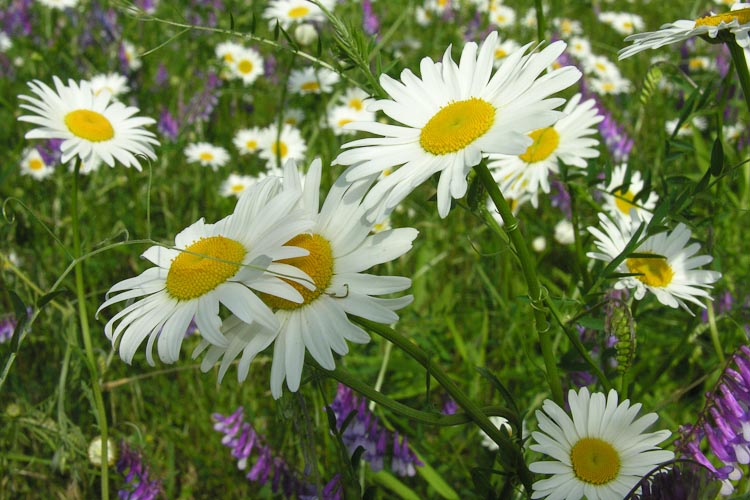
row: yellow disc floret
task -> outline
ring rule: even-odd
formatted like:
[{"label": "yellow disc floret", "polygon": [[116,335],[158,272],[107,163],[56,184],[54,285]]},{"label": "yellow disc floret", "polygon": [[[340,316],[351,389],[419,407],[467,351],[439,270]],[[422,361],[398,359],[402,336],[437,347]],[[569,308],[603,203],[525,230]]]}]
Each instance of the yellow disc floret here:
[{"label": "yellow disc floret", "polygon": [[633,201],[636,195],[629,190],[624,194],[620,189],[614,193],[615,200],[615,204],[618,209],[626,215],[630,213],[631,208],[637,208]]},{"label": "yellow disc floret", "polygon": [[319,297],[329,286],[333,273],[333,266],[334,260],[329,240],[317,234],[301,234],[288,241],[285,245],[300,247],[309,251],[309,255],[279,261],[296,267],[308,274],[312,279],[315,285],[315,290],[311,290],[298,283],[293,282],[289,280],[285,280],[297,290],[303,297],[303,302],[300,304],[262,293],[262,298],[269,307],[288,310],[295,309],[310,303]]},{"label": "yellow disc floret", "polygon": [[238,67],[239,72],[243,74],[248,74],[252,72],[254,66],[252,62],[246,59],[243,59],[243,60],[239,62]]},{"label": "yellow disc floret", "polygon": [[490,129],[494,122],[496,110],[491,104],[481,99],[475,97],[467,100],[452,102],[439,110],[427,123],[422,129],[420,136],[420,144],[424,150],[434,155],[443,155],[457,152],[463,149],[482,136]]},{"label": "yellow disc floret", "polygon": [[80,138],[93,142],[100,142],[109,140],[114,137],[114,130],[111,123],[105,116],[98,112],[86,109],[79,109],[67,113],[64,118],[64,122],[71,133]]},{"label": "yellow disc floret", "polygon": [[628,268],[631,273],[637,274],[635,277],[646,285],[654,287],[664,287],[670,284],[674,276],[674,272],[665,258],[654,256],[655,257],[635,258],[629,258],[625,260]]},{"label": "yellow disc floret", "polygon": [[304,6],[296,6],[289,10],[287,14],[289,18],[294,19],[298,19],[306,17],[310,13],[310,9]]},{"label": "yellow disc floret", "polygon": [[526,163],[535,163],[544,160],[550,156],[558,147],[560,138],[558,132],[551,126],[546,128],[538,129],[528,134],[533,141],[524,153],[518,157]]},{"label": "yellow disc floret", "polygon": [[281,157],[285,159],[288,153],[288,149],[287,145],[283,142],[274,142],[270,148],[272,153]]},{"label": "yellow disc floret", "polygon": [[598,438],[582,438],[575,443],[571,450],[570,455],[571,464],[576,477],[583,482],[595,485],[607,484],[617,478],[621,463],[619,455],[611,444]]},{"label": "yellow disc floret", "polygon": [[721,23],[728,24],[735,20],[740,24],[745,24],[750,22],[750,8],[743,8],[721,14],[702,17],[695,20],[695,27],[702,26],[719,26]]},{"label": "yellow disc floret", "polygon": [[214,236],[200,239],[187,247],[171,262],[166,281],[166,289],[170,296],[179,300],[191,300],[204,295],[226,281],[237,273],[247,252],[246,248],[238,241],[221,236]]},{"label": "yellow disc floret", "polygon": [[300,90],[308,92],[315,92],[320,90],[320,86],[318,82],[316,81],[308,81],[301,84],[300,89]]}]

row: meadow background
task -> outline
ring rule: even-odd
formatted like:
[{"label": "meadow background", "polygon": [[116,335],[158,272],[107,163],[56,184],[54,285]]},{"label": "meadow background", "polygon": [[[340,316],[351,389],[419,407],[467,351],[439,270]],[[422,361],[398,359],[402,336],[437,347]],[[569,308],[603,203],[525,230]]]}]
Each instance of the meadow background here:
[{"label": "meadow background", "polygon": [[[231,141],[239,129],[282,123],[291,110],[299,110],[296,125],[307,147],[300,164],[322,158],[324,186],[329,186],[343,168],[328,166],[351,136],[341,135],[326,120],[331,108],[355,84],[371,94],[369,79],[341,53],[330,21],[316,23],[314,38],[277,29],[264,15],[267,2],[220,0],[113,2],[84,0],[64,9],[45,1],[5,0],[0,12],[0,28],[8,40],[0,45],[0,194],[3,203],[0,224],[0,318],[23,318],[28,306],[35,320],[12,339],[6,328],[0,343],[0,498],[97,498],[100,492],[99,467],[89,460],[89,444],[99,435],[79,328],[72,273],[66,276],[56,294],[47,293],[71,263],[70,200],[72,174],[52,158],[53,173],[41,181],[23,172],[25,149],[44,142],[26,140],[17,95],[28,93],[27,82],[36,78],[51,85],[52,76],[79,80],[114,71],[126,77],[130,90],[118,98],[159,121],[157,159],[141,171],[105,166],[82,177],[81,212],[84,251],[124,242],[84,260],[89,310],[96,310],[109,286],[146,269],[138,255],[149,245],[126,242],[148,238],[169,243],[176,233],[202,216],[213,222],[231,212],[237,199],[220,192],[230,173],[260,176],[269,166],[258,154],[241,154]],[[613,10],[641,15],[648,31],[674,19],[689,19],[729,8],[720,2],[546,1],[545,39],[581,37],[591,43],[591,52],[615,63],[631,86],[615,94],[585,90],[634,145],[627,156],[629,166],[643,174],[669,220],[685,222],[723,276],[716,284],[708,313],[666,308],[650,296],[631,308],[636,343],[612,347],[601,303],[613,280],[605,279],[589,289],[601,267],[584,255],[594,247],[586,227],[597,225],[597,183],[623,161],[623,151],[607,146],[603,131],[600,155],[584,170],[564,170],[550,196],[540,196],[539,209],[524,204],[518,215],[523,233],[535,246],[540,278],[568,327],[581,329],[583,342],[614,381],[625,368],[630,399],[659,414],[659,427],[673,430],[696,421],[727,357],[747,341],[750,307],[748,239],[750,196],[747,112],[726,48],[699,39],[616,62],[625,35],[596,16]],[[423,463],[412,478],[348,463],[330,430],[324,407],[334,399],[338,384],[324,373],[306,367],[300,392],[273,401],[269,389],[270,355],[258,356],[245,383],[237,383],[234,370],[217,386],[215,371],[203,374],[189,355],[200,336],[188,336],[179,363],[149,367],[141,351],[129,367],[114,353],[102,330],[112,311],[90,318],[112,441],[139,450],[152,478],[162,481],[158,498],[283,498],[245,476],[213,427],[212,413],[228,415],[243,405],[246,418],[274,451],[296,470],[315,469],[324,483],[338,472],[362,484],[372,498],[499,498],[505,482],[495,453],[484,446],[476,426],[432,427],[375,406],[382,426],[404,435]],[[481,191],[459,201],[446,219],[438,219],[432,182],[414,192],[391,218],[392,227],[416,227],[420,232],[412,250],[383,271],[412,278],[414,303],[402,311],[396,329],[422,348],[476,401],[483,405],[506,404],[500,390],[475,368],[482,367],[501,381],[534,429],[533,413],[549,395],[525,285],[509,245],[485,223]],[[421,57],[439,58],[450,43],[456,57],[466,40],[479,42],[493,29],[522,45],[539,39],[530,2],[505,0],[517,19],[500,28],[472,3],[455,1],[443,11],[442,2],[367,2],[381,29],[367,36],[362,1],[337,1],[333,12],[354,34],[373,67],[396,77],[404,67],[417,72]],[[368,345],[358,346],[337,362],[373,386],[382,372],[382,391],[395,400],[424,411],[441,412],[450,399],[416,362],[375,334]],[[264,72],[250,86],[230,76],[215,47],[227,40],[255,48],[264,58]],[[314,60],[333,66],[342,77],[327,93],[302,95],[287,88],[291,69],[317,65]],[[553,325],[556,354],[565,388],[595,383],[559,326]],[[227,164],[215,169],[186,161],[186,146],[203,141],[228,150]],[[572,200],[580,237],[575,244],[554,234]],[[708,183],[701,184],[719,136],[725,161]],[[705,123],[677,136],[665,128],[667,120]],[[112,495],[128,483],[112,466],[110,480]],[[564,19],[580,21],[580,34],[564,33]],[[738,495],[749,492],[746,480],[738,485]],[[571,55],[568,63],[585,64]]]}]

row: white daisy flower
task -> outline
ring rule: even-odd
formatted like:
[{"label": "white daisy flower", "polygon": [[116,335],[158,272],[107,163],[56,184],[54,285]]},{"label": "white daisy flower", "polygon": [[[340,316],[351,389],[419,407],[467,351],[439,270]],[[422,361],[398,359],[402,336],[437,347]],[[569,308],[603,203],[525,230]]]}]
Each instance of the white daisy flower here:
[{"label": "white daisy flower", "polygon": [[488,165],[499,182],[502,191],[507,192],[510,197],[518,198],[524,193],[529,193],[534,207],[538,207],[538,193],[541,189],[545,194],[550,192],[549,175],[559,173],[559,161],[577,168],[586,168],[587,159],[598,157],[600,153],[597,147],[600,141],[592,136],[598,132],[595,126],[605,118],[597,113],[596,102],[592,99],[581,102],[581,94],[576,94],[569,100],[564,109],[565,116],[551,126],[535,130],[527,135],[534,141],[521,155],[506,155],[490,154]]},{"label": "white daisy flower", "polygon": [[335,135],[350,135],[356,133],[356,131],[344,127],[345,125],[357,121],[372,119],[375,118],[366,116],[367,112],[358,112],[353,110],[347,106],[334,106],[327,112],[327,123]]},{"label": "white daisy flower", "polygon": [[217,171],[219,167],[224,167],[229,160],[229,154],[225,148],[204,142],[187,144],[184,152],[189,163],[198,163],[202,166],[212,168],[212,170]]},{"label": "white daisy flower", "polygon": [[[714,260],[709,255],[695,255],[701,247],[698,243],[688,244],[692,232],[681,222],[673,231],[659,233],[648,237],[639,243],[633,251],[639,257],[629,257],[623,260],[614,272],[634,275],[619,278],[614,285],[615,289],[634,289],[634,295],[637,300],[643,299],[647,291],[653,293],[662,304],[674,308],[681,307],[690,312],[686,302],[691,302],[702,308],[706,307],[701,299],[712,299],[706,290],[722,276],[720,272],[698,269]],[[586,253],[589,258],[610,262],[623,252],[640,224],[639,220],[627,222],[617,217],[613,223],[606,215],[599,213],[601,230],[592,226],[587,229],[596,239],[595,244],[599,251]]]},{"label": "white daisy flower", "polygon": [[[290,391],[298,391],[306,350],[324,369],[331,370],[336,367],[332,351],[342,356],[348,353],[347,341],[366,344],[370,339],[368,334],[349,320],[347,315],[358,316],[378,323],[391,324],[399,319],[395,312],[413,301],[410,295],[394,298],[380,298],[376,296],[404,291],[412,281],[406,277],[372,275],[364,273],[369,268],[398,258],[410,249],[417,234],[416,229],[406,228],[393,229],[370,235],[374,225],[366,221],[361,201],[373,179],[349,183],[343,175],[335,182],[321,208],[319,202],[321,163],[315,159],[305,177],[301,206],[315,221],[310,232],[295,236],[289,243],[309,250],[309,256],[283,261],[300,269],[312,277],[317,288],[314,292],[295,285],[304,298],[301,304],[270,297],[264,299],[267,305],[273,308],[280,324],[279,328],[267,328],[256,323],[248,325],[229,319],[223,331],[229,341],[229,346],[218,346],[203,342],[195,351],[194,358],[207,348],[209,349],[200,367],[206,372],[220,360],[219,379],[223,377],[231,364],[241,354],[237,377],[241,382],[247,377],[250,364],[257,354],[274,342],[271,376],[271,390],[274,398],[280,398],[284,379]],[[284,189],[299,189],[301,182],[295,162],[285,164]]]},{"label": "white daisy flower", "polygon": [[267,168],[273,168],[285,164],[287,160],[291,159],[297,161],[303,160],[307,149],[307,146],[298,129],[289,125],[284,125],[280,133],[276,125],[272,125],[265,130],[261,137],[259,156],[267,161]]},{"label": "white daisy flower", "polygon": [[241,155],[252,154],[257,152],[261,144],[263,135],[265,131],[259,127],[254,127],[247,129],[241,129],[236,132],[233,139],[233,143]]},{"label": "white daisy flower", "polygon": [[220,58],[228,67],[237,60],[240,53],[245,50],[244,46],[235,42],[227,41],[218,44],[215,48],[215,53],[218,58]]},{"label": "white daisy flower", "polygon": [[356,112],[366,111],[367,107],[374,101],[366,92],[359,88],[355,87],[351,87],[346,89],[344,93],[339,97],[338,102],[343,106],[345,106]]},{"label": "white daisy flower", "polygon": [[390,125],[377,122],[354,122],[346,127],[372,133],[378,136],[354,141],[343,145],[347,150],[339,154],[333,164],[356,165],[348,171],[348,180],[353,181],[401,165],[390,175],[375,185],[364,202],[371,209],[383,201],[381,211],[372,218],[377,219],[385,212],[389,212],[411,192],[435,173],[442,172],[438,186],[438,213],[444,218],[450,210],[451,198],[460,198],[466,193],[468,172],[488,153],[522,154],[533,141],[526,134],[533,130],[552,125],[562,114],[553,110],[565,101],[548,96],[568,87],[580,79],[580,72],[572,67],[551,70],[540,77],[554,62],[565,48],[565,42],[558,41],[537,52],[525,55],[528,45],[508,56],[494,74],[492,64],[498,33],[492,32],[479,49],[476,43],[466,43],[458,65],[452,60],[450,47],[446,51],[441,64],[424,57],[421,62],[421,80],[407,69],[402,72],[400,82],[382,74],[379,82],[392,99],[380,100],[369,106],[370,111],[381,110],[400,125]]},{"label": "white daisy flower", "polygon": [[[323,12],[318,6],[307,0],[270,0],[262,16],[269,20],[269,25],[272,29],[278,22],[285,30],[294,23],[319,23],[324,22],[326,18]],[[320,2],[327,10],[332,11],[335,5],[335,0],[321,0]]]},{"label": "white daisy flower", "polygon": [[[512,428],[509,423],[507,419],[501,416],[490,416],[489,419],[492,424],[498,429],[505,428],[509,436],[512,434]],[[491,451],[496,451],[500,448],[495,441],[484,431],[480,429],[479,432],[481,439],[481,445]]]},{"label": "white daisy flower", "polygon": [[687,66],[690,71],[701,71],[716,70],[716,62],[715,60],[705,56],[694,56],[687,59]]},{"label": "white daisy flower", "polygon": [[302,294],[286,282],[273,275],[280,269],[287,277],[308,278],[290,266],[273,264],[272,261],[300,257],[308,254],[307,250],[292,246],[282,246],[299,233],[310,229],[311,221],[296,206],[302,193],[289,189],[279,193],[279,179],[269,178],[248,189],[240,198],[233,214],[214,224],[206,224],[202,218],[176,235],[174,248],[153,245],[141,255],[155,265],[136,277],[125,280],[113,286],[97,312],[114,304],[133,299],[137,300],[112,317],[105,326],[105,332],[125,362],[130,364],[139,345],[147,338],[146,358],[153,365],[152,347],[156,341],[158,355],[163,362],[172,363],[177,360],[185,331],[193,317],[203,339],[213,344],[226,347],[230,342],[220,331],[221,322],[219,309],[222,304],[241,321],[258,323],[273,329],[278,327],[278,320],[271,310],[254,292],[262,292],[295,303],[303,302]]},{"label": "white daisy flower", "polygon": [[568,48],[568,52],[579,60],[584,61],[591,57],[592,55],[591,45],[588,39],[581,37],[573,37],[569,42]]},{"label": "white daisy flower", "polygon": [[425,0],[424,5],[425,9],[441,16],[450,11],[453,7],[453,0]]},{"label": "white daisy flower", "polygon": [[562,219],[555,225],[554,230],[554,238],[556,242],[562,245],[569,245],[575,243],[575,228],[571,221],[567,219]]},{"label": "white daisy flower", "polygon": [[264,72],[263,59],[259,52],[251,48],[243,48],[232,54],[233,61],[228,64],[233,77],[241,79],[244,85],[249,85],[255,82]]},{"label": "white daisy flower", "polygon": [[416,6],[415,11],[415,22],[420,26],[425,27],[429,25],[432,21],[435,14],[421,6]]},{"label": "white daisy flower", "polygon": [[599,55],[592,55],[582,60],[585,71],[597,77],[605,78],[606,77],[618,77],[622,74],[616,64],[606,57]]},{"label": "white daisy flower", "polygon": [[497,69],[502,63],[502,61],[512,53],[520,49],[521,47],[519,43],[511,39],[507,39],[502,41],[498,39],[496,49],[495,47],[493,64]]},{"label": "white daisy flower", "polygon": [[30,176],[37,180],[42,180],[50,176],[54,171],[54,167],[47,165],[42,156],[36,148],[29,148],[23,151],[20,167],[21,174]]},{"label": "white daisy flower", "polygon": [[489,17],[489,22],[501,28],[506,28],[513,25],[516,20],[516,13],[512,8],[506,5],[497,5],[496,8],[491,11]]},{"label": "white daisy flower", "polygon": [[292,70],[289,76],[288,87],[291,92],[299,94],[312,94],[329,93],[333,90],[333,86],[338,82],[340,78],[338,74],[325,68],[304,67],[306,68],[296,69]]},{"label": "white daisy flower", "polygon": [[589,394],[588,389],[583,388],[577,393],[571,389],[568,394],[571,416],[551,400],[544,401],[542,410],[537,410],[536,415],[540,430],[532,433],[534,442],[529,449],[547,455],[552,461],[540,461],[530,464],[529,469],[533,472],[551,476],[533,483],[532,499],[613,500],[624,498],[643,476],[660,464],[674,458],[674,453],[656,446],[672,434],[667,430],[645,433],[646,429],[656,422],[658,414],[650,413],[636,418],[641,408],[640,402],[631,406],[629,399],[618,404],[618,393],[612,389],[605,398],[604,392]]},{"label": "white daisy flower", "polygon": [[[94,157],[89,160],[84,162],[80,165],[79,172],[80,175],[89,175],[99,170],[102,164],[101,159]],[[71,174],[75,172],[75,166],[72,162],[68,164],[68,170]]]},{"label": "white daisy flower", "polygon": [[248,188],[258,182],[258,178],[252,176],[233,173],[221,184],[220,193],[222,196],[229,197],[233,196],[238,197]]},{"label": "white daisy flower", "polygon": [[644,187],[644,182],[639,171],[631,171],[627,190],[623,190],[628,166],[624,164],[615,167],[611,175],[610,182],[606,186],[603,182],[599,185],[603,198],[602,208],[613,217],[623,218],[626,223],[632,222],[630,212],[635,209],[639,221],[650,221],[658,199],[658,195],[652,191],[647,198],[634,202],[635,198],[640,194]]},{"label": "white daisy flower", "polygon": [[1,31],[0,32],[0,53],[2,53],[6,52],[10,49],[12,48],[13,44],[11,39],[5,32]]},{"label": "white daisy flower", "polygon": [[727,31],[734,35],[736,42],[744,48],[750,46],[750,38],[747,33],[750,29],[750,3],[735,3],[729,12],[721,14],[714,14],[693,20],[679,20],[662,25],[658,31],[633,34],[625,38],[626,42],[634,43],[618,52],[619,59],[623,59],[648,49],[656,49],[669,44],[678,43],[693,37],[704,36],[716,39],[720,32]]},{"label": "white daisy flower", "polygon": [[599,16],[599,20],[604,23],[609,25],[619,33],[623,35],[629,35],[637,31],[644,29],[645,25],[641,16],[627,12],[601,12]]},{"label": "white daisy flower", "polygon": [[[692,136],[694,130],[703,131],[707,129],[707,121],[705,117],[701,116],[694,116],[692,119],[684,121],[680,126],[679,130],[677,130],[676,136],[683,137]],[[680,119],[677,118],[665,121],[665,130],[667,134],[672,135],[674,132]]]},{"label": "white daisy flower", "polygon": [[301,109],[297,108],[292,108],[290,107],[283,110],[282,117],[282,123],[285,125],[289,125],[294,127],[298,127],[304,121],[305,117],[304,113]]},{"label": "white daisy flower", "polygon": [[130,70],[134,71],[140,69],[142,65],[142,62],[138,51],[134,44],[124,39],[121,44],[121,55],[125,60]]},{"label": "white daisy flower", "polygon": [[632,83],[628,80],[618,74],[591,78],[588,82],[591,89],[599,95],[614,95],[631,92],[632,88]]},{"label": "white daisy flower", "polygon": [[127,167],[141,168],[139,156],[144,156],[152,160],[156,158],[152,145],[159,145],[153,133],[142,127],[155,123],[154,119],[135,116],[139,109],[117,102],[110,102],[111,96],[107,93],[95,95],[90,84],[84,81],[79,84],[70,79],[67,86],[58,77],[53,77],[55,90],[38,80],[27,83],[36,97],[20,95],[19,99],[26,101],[19,106],[35,114],[20,116],[18,120],[29,122],[39,126],[25,134],[26,139],[62,139],[61,149],[62,153],[61,162],[66,163],[76,156],[85,163],[99,159],[111,167],[118,161]]},{"label": "white daisy flower", "polygon": [[75,7],[78,5],[78,0],[38,0],[40,4],[41,4],[47,7],[62,10]]},{"label": "white daisy flower", "polygon": [[108,92],[113,97],[117,97],[129,91],[126,77],[117,73],[110,73],[106,74],[99,74],[91,78],[90,84],[95,96],[103,92]]},{"label": "white daisy flower", "polygon": [[561,37],[566,39],[576,35],[579,35],[583,33],[583,29],[580,21],[568,18],[554,18],[552,21],[554,26],[558,31]]}]

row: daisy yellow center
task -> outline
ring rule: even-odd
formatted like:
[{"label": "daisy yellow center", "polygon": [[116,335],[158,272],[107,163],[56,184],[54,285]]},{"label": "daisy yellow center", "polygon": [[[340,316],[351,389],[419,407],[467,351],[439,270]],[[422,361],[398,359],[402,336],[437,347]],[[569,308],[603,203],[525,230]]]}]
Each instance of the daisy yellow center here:
[{"label": "daisy yellow center", "polygon": [[274,155],[278,155],[282,158],[286,158],[288,153],[288,149],[287,145],[283,142],[274,142],[271,146],[271,151]]},{"label": "daisy yellow center", "polygon": [[257,147],[257,141],[252,139],[247,141],[246,140],[245,146],[247,149],[252,150],[256,149]]},{"label": "daisy yellow center", "polygon": [[254,67],[252,62],[246,59],[239,62],[238,67],[240,73],[244,74],[248,74],[252,71]]},{"label": "daisy yellow center", "polygon": [[300,247],[309,251],[309,255],[279,261],[296,267],[308,274],[314,282],[316,289],[310,290],[302,285],[291,281],[285,280],[303,296],[303,302],[299,304],[267,294],[262,294],[263,301],[270,307],[278,309],[292,310],[308,304],[318,298],[329,286],[333,273],[334,258],[329,241],[325,238],[317,234],[301,234],[288,241],[285,245]]},{"label": "daisy yellow center", "polygon": [[495,50],[495,54],[494,54],[496,59],[501,59],[507,57],[508,54],[506,50],[502,48],[498,48]]},{"label": "daisy yellow center", "polygon": [[631,208],[636,208],[636,206],[633,202],[635,195],[632,191],[628,190],[627,193],[623,193],[620,189],[614,193],[615,197],[615,204],[620,211],[626,214],[629,214]]},{"label": "daisy yellow center", "polygon": [[64,121],[70,132],[76,136],[92,142],[100,142],[109,140],[114,137],[114,130],[111,123],[105,116],[98,112],[86,109],[78,109],[65,114]]},{"label": "daisy yellow center", "polygon": [[340,119],[338,122],[338,126],[341,127],[342,127],[348,123],[351,123],[353,120],[345,118],[344,119]]},{"label": "daisy yellow center", "polygon": [[302,6],[297,6],[289,10],[288,13],[289,18],[294,19],[298,19],[306,17],[310,11],[308,7]]},{"label": "daisy yellow center", "polygon": [[698,58],[691,58],[688,64],[690,69],[702,69],[704,66],[704,62],[702,59]]},{"label": "daisy yellow center", "polygon": [[651,258],[629,258],[625,260],[628,268],[631,273],[637,274],[636,278],[648,286],[659,287],[665,287],[670,284],[674,276],[674,271],[668,263],[666,259],[657,257]]},{"label": "daisy yellow center", "polygon": [[589,484],[598,485],[606,484],[616,479],[621,466],[619,454],[609,442],[596,438],[582,438],[571,448],[570,457],[575,476],[581,481]]},{"label": "daisy yellow center", "polygon": [[201,297],[226,281],[237,273],[246,254],[246,248],[238,241],[221,236],[214,236],[200,239],[187,247],[171,263],[166,280],[166,288],[169,295],[177,300],[189,300]]},{"label": "daisy yellow center", "polygon": [[558,147],[560,138],[558,132],[551,126],[546,128],[538,129],[528,134],[533,141],[524,153],[518,157],[526,163],[534,163],[542,161],[549,157]]},{"label": "daisy yellow center", "polygon": [[28,165],[30,170],[34,170],[35,171],[43,169],[44,165],[44,164],[40,159],[34,158],[30,160],[29,161]]},{"label": "daisy yellow center", "polygon": [[348,106],[358,111],[362,110],[363,108],[363,103],[361,99],[355,98],[353,98],[349,101]]},{"label": "daisy yellow center", "polygon": [[613,83],[609,82],[607,82],[602,85],[602,90],[606,92],[610,92],[614,90],[615,87]]},{"label": "daisy yellow center", "polygon": [[231,53],[228,52],[224,54],[223,58],[225,62],[230,63],[234,61],[234,58]]},{"label": "daisy yellow center", "polygon": [[209,152],[201,152],[199,156],[200,160],[207,161],[212,161],[214,158],[213,154],[212,154]]},{"label": "daisy yellow center", "polygon": [[486,133],[494,123],[496,110],[491,104],[484,100],[475,97],[467,100],[452,102],[439,110],[427,123],[422,129],[420,136],[420,144],[424,150],[435,155],[443,155],[457,152],[463,149]]},{"label": "daisy yellow center", "polygon": [[284,123],[289,125],[296,126],[297,124],[298,123],[296,118],[292,117],[287,117],[289,118],[285,118]]},{"label": "daisy yellow center", "polygon": [[316,81],[307,81],[309,82],[304,82],[300,87],[301,90],[310,92],[320,90],[320,86],[318,82]]},{"label": "daisy yellow center", "polygon": [[231,187],[232,192],[237,193],[244,191],[245,187],[244,185],[240,184],[236,184]]},{"label": "daisy yellow center", "polygon": [[707,16],[696,19],[695,23],[695,27],[702,26],[719,26],[720,23],[728,24],[734,20],[737,20],[739,24],[745,24],[750,22],[750,8],[744,8],[717,15]]}]

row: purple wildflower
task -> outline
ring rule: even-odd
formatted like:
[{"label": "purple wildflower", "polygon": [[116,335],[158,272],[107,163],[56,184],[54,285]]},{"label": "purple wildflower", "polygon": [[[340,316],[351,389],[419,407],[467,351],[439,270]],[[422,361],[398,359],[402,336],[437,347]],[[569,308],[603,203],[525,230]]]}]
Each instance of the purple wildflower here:
[{"label": "purple wildflower", "polygon": [[196,80],[203,80],[206,82],[203,90],[195,94],[186,105],[180,105],[178,114],[180,123],[193,124],[197,122],[204,122],[208,121],[218,103],[218,90],[221,85],[221,80],[215,72],[211,71],[207,75],[199,74],[194,75]]},{"label": "purple wildflower", "polygon": [[11,0],[10,4],[0,10],[0,29],[11,37],[20,36],[29,36],[33,33],[31,22],[31,12],[32,0]]},{"label": "purple wildflower", "polygon": [[158,132],[166,139],[173,142],[176,140],[179,134],[179,126],[177,121],[171,114],[168,109],[164,108],[161,113],[157,126]]},{"label": "purple wildflower", "polygon": [[[715,312],[717,315],[729,313],[732,309],[734,301],[733,297],[729,291],[725,291],[720,295],[718,300],[714,301],[713,307]],[[708,314],[706,309],[701,311],[701,318],[704,323],[708,323]]]},{"label": "purple wildflower", "polygon": [[363,14],[363,31],[369,35],[375,35],[379,32],[380,28],[380,23],[377,15],[373,12],[372,8],[372,4],[371,0],[363,0],[362,4]]},{"label": "purple wildflower", "polygon": [[0,343],[5,343],[11,339],[16,327],[17,323],[15,316],[10,315],[0,320]]},{"label": "purple wildflower", "polygon": [[714,474],[700,464],[689,460],[679,460],[673,464],[648,473],[631,491],[625,499],[640,500],[688,500],[702,498],[715,498],[720,485],[716,483]]},{"label": "purple wildflower", "polygon": [[[724,485],[722,493],[732,492],[733,487],[728,480],[739,480],[743,474],[740,465],[750,464],[750,347],[742,346],[730,359],[728,364],[711,392],[706,394],[706,404],[695,425],[685,425],[680,428],[681,437],[675,444],[675,450],[698,462],[713,472],[717,478],[723,480]],[[700,444],[704,437],[712,454],[725,465],[717,469],[701,450]]]},{"label": "purple wildflower", "polygon": [[443,404],[441,413],[445,415],[452,415],[458,412],[458,406],[456,402],[451,398],[447,397]]},{"label": "purple wildflower", "polygon": [[161,480],[157,479],[149,479],[149,468],[143,464],[143,457],[140,451],[130,447],[123,441],[121,441],[120,448],[120,457],[116,465],[116,470],[124,476],[126,484],[123,489],[118,491],[118,497],[122,500],[152,500],[156,498],[162,490]]},{"label": "purple wildflower", "polygon": [[164,63],[160,63],[157,70],[155,77],[155,82],[158,87],[164,87],[168,83],[169,79],[169,75],[167,67]]},{"label": "purple wildflower", "polygon": [[342,432],[342,439],[352,457],[360,446],[365,450],[361,458],[369,463],[372,470],[377,472],[383,468],[384,459],[387,453],[387,443],[392,440],[394,444],[393,449],[392,469],[398,473],[409,473],[417,466],[423,465],[409,448],[405,436],[402,440],[402,445],[397,448],[399,434],[394,432],[392,438],[387,430],[380,426],[378,418],[367,409],[367,400],[357,398],[349,387],[339,383],[336,396],[330,406],[336,416],[336,424],[340,428],[352,412],[356,413]]},{"label": "purple wildflower", "polygon": [[552,189],[552,193],[550,197],[551,205],[558,208],[562,211],[566,218],[570,220],[572,218],[571,203],[571,199],[570,195],[565,187],[564,183],[558,180],[552,180],[551,185]]}]

